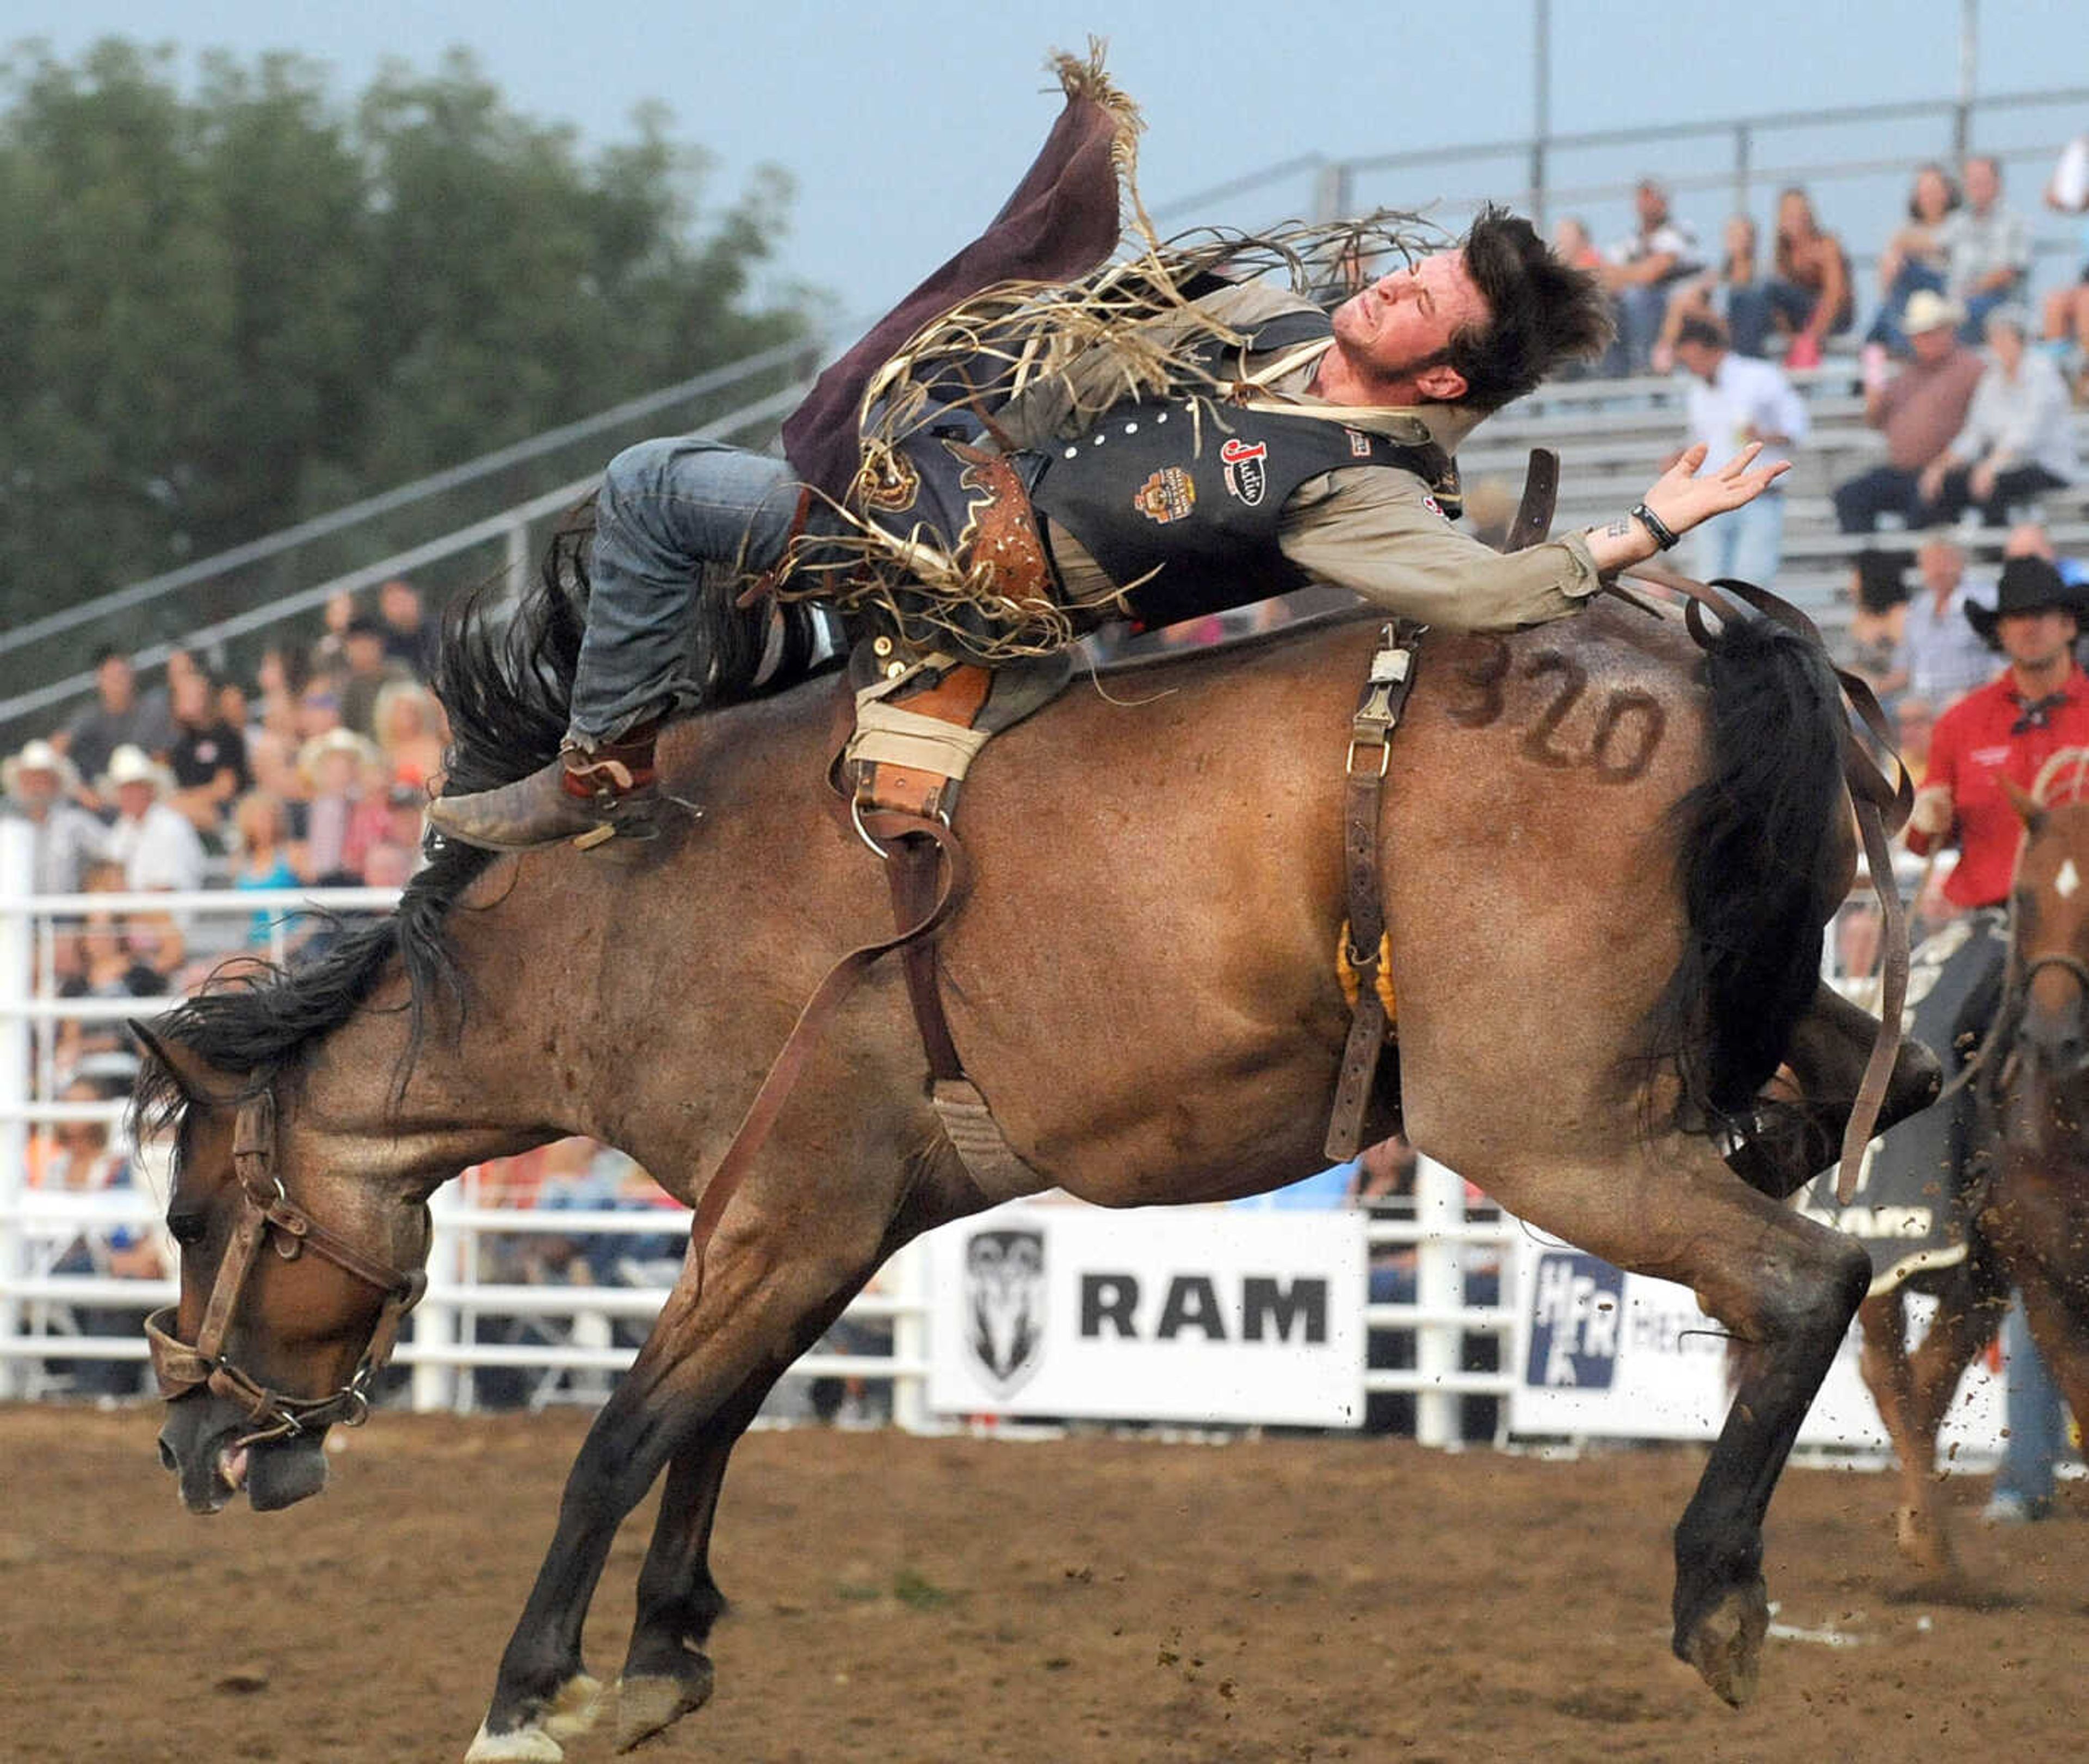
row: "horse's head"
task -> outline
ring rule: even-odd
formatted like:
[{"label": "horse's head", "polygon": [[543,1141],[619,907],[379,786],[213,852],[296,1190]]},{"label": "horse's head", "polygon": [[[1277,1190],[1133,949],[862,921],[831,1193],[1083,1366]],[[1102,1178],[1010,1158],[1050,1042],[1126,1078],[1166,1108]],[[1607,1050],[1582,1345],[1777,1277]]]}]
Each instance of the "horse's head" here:
[{"label": "horse's head", "polygon": [[315,1133],[298,1129],[295,1087],[271,1072],[234,1075],[213,1069],[176,1038],[134,1025],[149,1057],[139,1099],[170,1102],[178,1133],[166,1224],[180,1251],[179,1304],[154,1314],[146,1325],[155,1371],[170,1409],[160,1439],[162,1461],[179,1475],[182,1501],[196,1513],[219,1511],[242,1486],[257,1510],[282,1507],[318,1492],[326,1479],[323,1437],[332,1424],[358,1424],[367,1415],[371,1382],[388,1358],[403,1317],[420,1295],[430,1239],[427,1209],[415,1197],[324,1167],[314,1152]]},{"label": "horse's head", "polygon": [[2022,1003],[2016,1045],[2048,1081],[2081,1078],[2089,1067],[2089,801],[2052,801],[2004,781],[2026,831],[2013,884],[2013,963]]}]

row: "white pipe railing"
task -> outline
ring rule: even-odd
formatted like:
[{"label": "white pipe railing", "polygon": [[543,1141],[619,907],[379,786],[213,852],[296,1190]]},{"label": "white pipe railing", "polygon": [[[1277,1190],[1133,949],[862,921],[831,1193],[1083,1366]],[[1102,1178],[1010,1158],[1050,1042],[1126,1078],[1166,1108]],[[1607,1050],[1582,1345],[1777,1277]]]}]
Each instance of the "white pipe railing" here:
[{"label": "white pipe railing", "polygon": [[[97,1121],[122,1131],[124,1103],[58,1100],[39,1090],[53,1075],[29,1058],[32,1027],[152,1016],[175,999],[68,1000],[37,995],[33,954],[36,927],[96,912],[250,918],[255,912],[366,913],[390,910],[397,892],[371,888],[33,895],[27,825],[0,818],[0,1396],[39,1394],[45,1362],[143,1359],[143,1336],[50,1332],[65,1313],[94,1312],[138,1316],[176,1297],[174,1280],[58,1272],[36,1265],[82,1233],[157,1231],[164,1197],[151,1186],[101,1192],[32,1188],[28,1183],[30,1130],[69,1122]],[[616,1325],[644,1324],[657,1313],[670,1288],[656,1279],[622,1285],[500,1281],[487,1277],[487,1237],[684,1236],[689,1216],[684,1208],[512,1207],[484,1204],[470,1175],[433,1197],[430,1284],[395,1357],[409,1371],[408,1399],[417,1410],[469,1411],[477,1400],[471,1372],[500,1368],[590,1380],[586,1394],[604,1394],[603,1379],[629,1366],[636,1350],[614,1342]],[[1369,1305],[1369,1328],[1414,1332],[1417,1364],[1366,1372],[1366,1390],[1415,1394],[1419,1436],[1428,1444],[1455,1443],[1461,1394],[1506,1394],[1510,1374],[1460,1370],[1465,1336],[1508,1332],[1511,1312],[1463,1303],[1464,1257],[1474,1250],[1512,1257],[1519,1238],[1512,1219],[1467,1219],[1462,1181],[1425,1160],[1416,1220],[1372,1222],[1366,1235],[1372,1248],[1413,1245],[1418,1261],[1416,1303]],[[812,1352],[793,1364],[796,1376],[844,1377],[890,1384],[894,1423],[913,1432],[937,1427],[927,1397],[932,1309],[925,1254],[910,1244],[845,1313],[848,1320],[890,1329],[890,1346],[880,1353]],[[475,1339],[483,1318],[504,1318],[564,1339],[502,1342]],[[1514,1291],[1505,1265],[1501,1291]]]}]

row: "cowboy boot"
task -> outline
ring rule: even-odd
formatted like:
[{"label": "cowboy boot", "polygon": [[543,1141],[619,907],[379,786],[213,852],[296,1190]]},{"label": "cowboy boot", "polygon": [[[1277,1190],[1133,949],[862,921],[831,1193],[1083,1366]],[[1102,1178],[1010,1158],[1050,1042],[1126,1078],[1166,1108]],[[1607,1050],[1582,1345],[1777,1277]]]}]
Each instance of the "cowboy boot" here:
[{"label": "cowboy boot", "polygon": [[557,760],[514,782],[483,791],[438,798],[429,805],[428,820],[446,838],[493,850],[521,850],[569,838],[585,849],[616,836],[651,837],[658,795],[654,758],[655,722],[589,751],[568,740]]}]

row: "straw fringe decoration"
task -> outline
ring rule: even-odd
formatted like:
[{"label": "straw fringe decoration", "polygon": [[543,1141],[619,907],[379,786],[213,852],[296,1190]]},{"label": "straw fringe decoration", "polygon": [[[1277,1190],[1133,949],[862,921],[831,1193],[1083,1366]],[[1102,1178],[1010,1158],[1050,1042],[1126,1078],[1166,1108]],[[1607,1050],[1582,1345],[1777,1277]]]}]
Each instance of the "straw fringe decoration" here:
[{"label": "straw fringe decoration", "polygon": [[1068,96],[1085,96],[1105,108],[1116,124],[1111,152],[1130,250],[1077,284],[1004,281],[930,320],[870,379],[859,414],[863,461],[840,516],[846,531],[796,542],[781,572],[783,597],[826,598],[848,612],[879,611],[909,630],[924,623],[954,635],[972,654],[993,662],[1063,649],[1101,618],[1123,614],[1122,589],[1074,604],[1003,594],[989,565],[954,556],[924,528],[894,536],[863,516],[882,488],[906,484],[912,475],[904,445],[937,412],[965,401],[993,433],[993,413],[1009,399],[1080,362],[1087,372],[1069,379],[1062,435],[1076,435],[1118,402],[1195,391],[1221,405],[1238,392],[1198,358],[1212,342],[1238,349],[1246,339],[1202,313],[1182,291],[1203,273],[1221,271],[1233,281],[1280,276],[1296,293],[1325,302],[1360,289],[1389,254],[1407,262],[1442,242],[1440,234],[1418,216],[1384,209],[1353,222],[1287,223],[1260,235],[1203,227],[1164,241],[1157,237],[1136,186],[1139,109],[1104,72],[1102,43],[1092,37],[1086,59],[1061,52],[1049,64]]}]

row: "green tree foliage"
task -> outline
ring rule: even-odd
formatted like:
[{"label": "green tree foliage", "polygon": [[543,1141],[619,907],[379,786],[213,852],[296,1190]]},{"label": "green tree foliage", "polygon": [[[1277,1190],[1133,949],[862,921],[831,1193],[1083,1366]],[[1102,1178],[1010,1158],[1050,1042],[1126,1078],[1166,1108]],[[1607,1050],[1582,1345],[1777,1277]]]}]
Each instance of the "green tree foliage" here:
[{"label": "green tree foliage", "polygon": [[671,142],[664,110],[641,112],[623,143],[585,154],[570,131],[517,116],[465,53],[453,51],[431,73],[394,64],[350,104],[330,93],[322,68],[294,56],[204,58],[198,77],[184,81],[172,53],[108,40],[69,65],[28,44],[0,66],[0,622],[11,623],[205,554],[801,333],[800,314],[749,306],[749,280],[780,225],[790,192],[781,173],[766,172],[723,208],[707,201],[702,156]]}]

